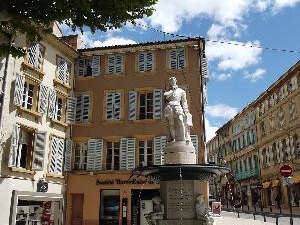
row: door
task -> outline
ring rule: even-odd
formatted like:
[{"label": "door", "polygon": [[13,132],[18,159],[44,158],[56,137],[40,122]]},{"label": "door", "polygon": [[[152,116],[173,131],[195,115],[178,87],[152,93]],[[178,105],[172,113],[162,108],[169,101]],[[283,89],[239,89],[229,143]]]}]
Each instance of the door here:
[{"label": "door", "polygon": [[72,194],[72,206],[71,223],[73,225],[83,225],[83,207],[84,195],[82,194]]},{"label": "door", "polygon": [[146,225],[148,224],[146,219],[145,214],[150,214],[148,213],[153,212],[153,205],[152,200],[141,200],[140,203],[141,201],[140,208],[140,225]]}]

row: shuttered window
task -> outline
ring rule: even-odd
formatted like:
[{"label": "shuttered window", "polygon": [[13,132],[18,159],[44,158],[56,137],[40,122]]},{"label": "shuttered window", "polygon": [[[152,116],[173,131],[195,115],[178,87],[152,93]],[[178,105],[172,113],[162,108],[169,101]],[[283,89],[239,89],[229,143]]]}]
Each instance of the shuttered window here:
[{"label": "shuttered window", "polygon": [[70,124],[76,123],[75,122],[76,107],[76,103],[77,99],[74,97],[70,96],[67,98],[67,102],[66,117],[66,122]]},{"label": "shuttered window", "polygon": [[54,119],[60,121],[62,120],[62,113],[63,103],[63,99],[59,97],[56,96],[55,106],[54,115]]},{"label": "shuttered window", "polygon": [[173,49],[169,50],[169,68],[172,69],[180,69],[184,68],[186,63],[185,60],[185,52],[184,48],[179,48],[177,49]]},{"label": "shuttered window", "polygon": [[135,168],[135,145],[136,139],[134,138],[122,138],[120,142],[120,148],[121,146],[120,153],[120,160],[119,169],[122,170],[131,170]]},{"label": "shuttered window", "polygon": [[57,95],[56,97],[56,91],[53,89],[49,89],[48,102],[48,111],[47,113],[48,117],[53,119],[55,114],[55,107]]},{"label": "shuttered window", "polygon": [[135,109],[137,96],[138,96],[138,118],[139,120],[150,119],[161,119],[162,103],[162,90],[160,89],[155,89],[151,92],[137,92],[139,93],[133,92],[133,91],[129,93],[129,118],[130,120],[134,120],[136,113]]},{"label": "shuttered window", "polygon": [[63,168],[63,164],[64,146],[64,139],[56,137],[52,137],[51,141],[50,148],[51,151],[50,156],[49,173],[55,174],[62,175]]},{"label": "shuttered window", "polygon": [[108,55],[108,74],[122,73],[123,71],[124,64],[123,61],[123,57],[119,54],[115,54],[113,55]]},{"label": "shuttered window", "polygon": [[103,153],[102,155],[103,149],[103,140],[101,139],[89,139],[88,142],[87,162],[87,170],[89,171],[93,171],[102,170],[102,163]]},{"label": "shuttered window", "polygon": [[106,161],[106,170],[119,170],[120,168],[120,142],[107,142],[107,146]]},{"label": "shuttered window", "polygon": [[85,122],[89,120],[89,108],[90,100],[89,95],[88,95],[82,94],[84,95],[77,95],[76,100],[76,113],[75,118],[76,122]]},{"label": "shuttered window", "polygon": [[79,76],[85,77],[90,76],[99,76],[100,74],[100,55],[94,55],[94,56],[87,58],[79,58],[78,63],[77,61],[78,75]]},{"label": "shuttered window", "polygon": [[46,132],[41,131],[37,131],[35,134],[35,141],[33,154],[32,165],[32,169],[35,170],[42,171],[44,167],[44,160],[46,141]]},{"label": "shuttered window", "polygon": [[153,53],[149,51],[147,52],[140,52],[138,55],[138,72],[145,72],[152,71],[153,69]]},{"label": "shuttered window", "polygon": [[39,112],[44,114],[47,113],[48,103],[48,87],[43,85],[40,85],[39,96],[39,103],[38,110]]},{"label": "shuttered window", "polygon": [[45,47],[39,43],[35,42],[31,42],[28,48],[27,62],[31,64],[34,67],[38,69],[41,69],[44,55],[45,49]]},{"label": "shuttered window", "polygon": [[153,92],[146,92],[144,93],[139,93],[139,118],[140,120],[149,119],[153,119]]},{"label": "shuttered window", "polygon": [[153,141],[154,143],[154,159],[153,164],[156,165],[163,165],[164,163],[164,150],[166,146],[166,138],[165,136],[161,136],[159,137],[155,137]]},{"label": "shuttered window", "polygon": [[142,166],[149,166],[153,165],[153,157],[154,159],[153,150],[153,140],[140,140],[139,143],[139,165]]},{"label": "shuttered window", "polygon": [[199,143],[198,140],[198,136],[196,135],[190,135],[191,139],[191,141],[195,149],[196,155],[196,159],[198,163],[198,147]]},{"label": "shuttered window", "polygon": [[296,109],[296,103],[294,102],[290,102],[289,105],[290,119],[290,120],[294,120],[296,117],[296,112],[297,114]]},{"label": "shuttered window", "polygon": [[22,107],[27,109],[31,110],[33,106],[34,90],[34,85],[30,83],[27,81],[25,81],[23,90]]},{"label": "shuttered window", "polygon": [[135,91],[129,91],[128,96],[128,120],[136,120],[136,115],[137,99],[137,92]]},{"label": "shuttered window", "polygon": [[69,84],[69,80],[71,68],[71,64],[70,61],[66,60],[66,59],[59,56],[57,56],[57,66],[56,75],[57,79],[61,81],[63,83],[68,85]]},{"label": "shuttered window", "polygon": [[88,143],[75,143],[74,146],[75,147],[74,154],[74,162],[73,166],[74,170],[86,170],[87,166],[87,159]]},{"label": "shuttered window", "polygon": [[121,93],[119,92],[114,92],[112,93],[106,93],[105,113],[105,119],[108,120],[120,120],[121,110]]},{"label": "shuttered window", "polygon": [[71,171],[72,165],[72,146],[73,144],[71,139],[67,139],[65,145],[64,163],[64,171]]}]

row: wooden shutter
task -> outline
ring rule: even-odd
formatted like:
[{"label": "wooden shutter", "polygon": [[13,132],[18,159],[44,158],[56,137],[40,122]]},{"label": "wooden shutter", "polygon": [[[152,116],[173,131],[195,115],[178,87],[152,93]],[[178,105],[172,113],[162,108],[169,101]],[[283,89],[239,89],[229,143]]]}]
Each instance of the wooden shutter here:
[{"label": "wooden shutter", "polygon": [[38,111],[43,114],[47,112],[48,102],[48,87],[43,85],[40,85],[39,98],[39,104]]},{"label": "wooden shutter", "polygon": [[65,156],[64,159],[64,170],[67,171],[71,171],[72,163],[72,141],[71,139],[67,139],[66,142]]},{"label": "wooden shutter", "polygon": [[137,99],[137,92],[135,91],[129,91],[128,102],[129,100],[129,105],[128,109],[129,109],[128,115],[128,119],[131,120],[136,120],[136,115]]},{"label": "wooden shutter", "polygon": [[134,138],[128,138],[127,141],[127,157],[126,168],[127,170],[131,170],[135,168],[135,149],[136,139]]},{"label": "wooden shutter", "polygon": [[83,97],[82,95],[78,95],[77,97],[76,95],[76,108],[75,121],[78,122],[82,121],[83,104]]},{"label": "wooden shutter", "polygon": [[296,90],[298,85],[297,82],[297,77],[295,74],[291,79],[291,85],[292,83],[291,91],[295,91]]},{"label": "wooden shutter", "polygon": [[25,80],[23,76],[22,76],[18,73],[16,73],[15,87],[14,94],[14,104],[18,106],[22,106],[23,96],[23,92]]},{"label": "wooden shutter", "polygon": [[115,65],[115,55],[109,55],[108,58],[108,74],[113,74],[115,70],[114,71]]},{"label": "wooden shutter", "polygon": [[88,121],[89,117],[89,101],[90,103],[89,95],[83,95],[83,106],[82,117],[82,121]]},{"label": "wooden shutter", "polygon": [[87,165],[86,169],[89,171],[93,171],[94,169],[94,164],[95,148],[95,139],[89,139],[88,142],[87,160]]},{"label": "wooden shutter", "polygon": [[51,141],[51,155],[50,159],[49,172],[52,173],[61,175],[62,173],[63,158],[64,148],[64,140],[60,138],[53,137]]},{"label": "wooden shutter", "polygon": [[48,104],[48,116],[49,118],[53,118],[54,116],[55,110],[56,94],[55,90],[51,89],[49,89]]},{"label": "wooden shutter", "polygon": [[44,52],[45,50],[44,46],[39,43],[37,44],[37,48],[36,63],[36,67],[39,69],[41,69],[43,58]]},{"label": "wooden shutter", "polygon": [[173,49],[169,51],[169,63],[170,69],[176,69],[177,67],[177,53],[176,49]]},{"label": "wooden shutter", "polygon": [[155,119],[159,119],[161,118],[162,102],[162,89],[154,89],[153,92],[153,118]]},{"label": "wooden shutter", "polygon": [[105,111],[105,116],[106,120],[112,120],[113,118],[113,107],[114,97],[114,93],[106,93],[106,103],[105,108],[106,106]]},{"label": "wooden shutter", "polygon": [[177,56],[178,60],[178,68],[184,68],[185,66],[185,55],[184,48],[179,49],[177,50],[178,58]]},{"label": "wooden shutter", "polygon": [[85,60],[82,58],[81,57],[78,61],[78,76],[84,76],[85,74]]},{"label": "wooden shutter", "polygon": [[31,42],[28,49],[28,57],[27,61],[32,65],[35,67],[37,66],[36,63],[36,57],[38,56],[36,56],[38,49],[38,44],[35,42]]},{"label": "wooden shutter", "polygon": [[145,54],[147,53],[143,52],[140,52],[138,55],[138,71],[141,72],[145,72],[145,64],[146,58]]},{"label": "wooden shutter", "polygon": [[202,76],[206,78],[207,76],[208,78],[208,64],[207,59],[208,58],[205,57],[201,58],[201,64]]},{"label": "wooden shutter", "polygon": [[198,136],[196,135],[190,135],[191,139],[191,141],[195,149],[197,163],[198,161]]},{"label": "wooden shutter", "polygon": [[152,71],[153,69],[153,53],[151,52],[147,52],[146,55],[146,60],[147,58],[146,63],[146,71]]},{"label": "wooden shutter", "polygon": [[294,120],[296,117],[296,106],[295,102],[290,102],[290,108],[289,106],[290,110],[290,120]]},{"label": "wooden shutter", "polygon": [[50,155],[51,153],[49,168],[49,172],[52,173],[56,173],[56,159],[58,148],[58,138],[54,137],[52,137],[50,149],[51,151]]},{"label": "wooden shutter", "polygon": [[115,73],[119,73],[123,72],[123,63],[122,56],[118,54],[115,56]]},{"label": "wooden shutter", "polygon": [[64,139],[60,138],[58,138],[58,146],[56,158],[56,173],[60,175],[62,174],[63,168],[63,162],[64,146]]},{"label": "wooden shutter", "polygon": [[60,57],[58,57],[58,66],[57,64],[58,70],[57,75],[58,79],[62,81],[64,83],[66,83],[66,80],[68,69],[67,61],[64,59]]},{"label": "wooden shutter", "polygon": [[75,119],[76,107],[76,98],[71,96],[67,98],[67,102],[66,117],[66,122],[70,124],[71,124],[75,123]]},{"label": "wooden shutter", "polygon": [[115,93],[114,94],[114,108],[113,113],[114,113],[113,117],[114,115],[114,120],[120,120],[121,106],[121,93],[117,92]]},{"label": "wooden shutter", "polygon": [[94,147],[94,170],[102,170],[103,164],[102,166],[103,162],[103,140],[101,139],[95,139],[94,144],[95,142]]},{"label": "wooden shutter", "polygon": [[163,163],[164,150],[165,144],[165,136],[161,136],[163,137],[155,137],[154,140],[154,165],[162,165]]},{"label": "wooden shutter", "polygon": [[35,134],[35,141],[33,153],[32,168],[34,170],[42,171],[44,166],[44,158],[45,150],[46,136],[46,132],[37,131]]},{"label": "wooden shutter", "polygon": [[100,55],[94,55],[92,58],[92,76],[96,76],[100,75]]},{"label": "wooden shutter", "polygon": [[11,167],[15,167],[17,164],[17,155],[19,146],[20,130],[21,130],[20,125],[16,124],[14,124],[12,132],[11,140],[11,144],[9,157],[9,161],[8,166]]},{"label": "wooden shutter", "polygon": [[127,138],[121,138],[120,143],[120,170],[126,170],[127,166],[127,155],[126,157],[127,151]]}]

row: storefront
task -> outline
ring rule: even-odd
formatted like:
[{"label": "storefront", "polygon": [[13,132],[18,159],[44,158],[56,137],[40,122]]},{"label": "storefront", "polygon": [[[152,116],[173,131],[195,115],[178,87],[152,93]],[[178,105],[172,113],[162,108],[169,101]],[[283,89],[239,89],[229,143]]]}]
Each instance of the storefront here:
[{"label": "storefront", "polygon": [[98,174],[94,175],[84,174],[73,174],[68,177],[67,204],[67,225],[125,225],[135,225],[146,224],[146,220],[144,214],[151,212],[153,207],[152,202],[152,198],[155,196],[159,196],[159,183],[153,180],[146,179],[145,177],[130,177],[129,173],[115,172],[117,173]]}]

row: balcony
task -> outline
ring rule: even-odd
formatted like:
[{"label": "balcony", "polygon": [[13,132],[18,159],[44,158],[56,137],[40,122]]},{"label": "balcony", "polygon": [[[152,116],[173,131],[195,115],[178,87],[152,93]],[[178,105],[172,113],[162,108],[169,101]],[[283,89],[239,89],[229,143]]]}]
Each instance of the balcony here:
[{"label": "balcony", "polygon": [[237,181],[249,178],[255,176],[259,175],[259,171],[257,168],[255,169],[250,170],[237,173],[235,175],[236,180],[239,180]]}]

